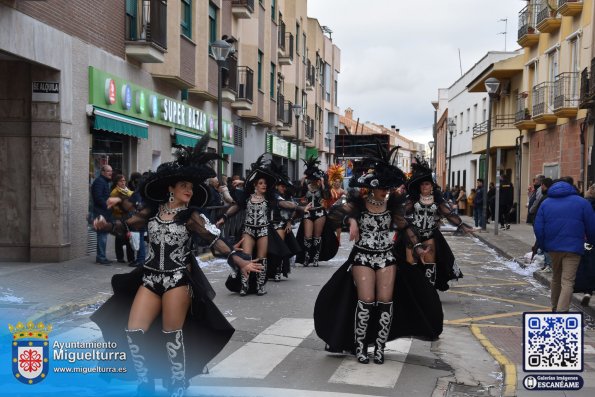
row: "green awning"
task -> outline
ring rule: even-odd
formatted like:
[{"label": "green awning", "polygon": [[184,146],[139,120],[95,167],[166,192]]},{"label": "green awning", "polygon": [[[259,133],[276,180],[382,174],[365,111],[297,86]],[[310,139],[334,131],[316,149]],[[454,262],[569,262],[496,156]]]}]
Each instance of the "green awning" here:
[{"label": "green awning", "polygon": [[103,130],[144,139],[148,139],[148,124],[141,120],[129,117],[97,108],[94,108],[94,123],[93,128],[99,130]]},{"label": "green awning", "polygon": [[[201,135],[175,129],[176,139],[176,144],[190,147],[194,147],[196,143],[201,137]],[[234,147],[223,144],[223,155],[230,155],[234,153]]]}]

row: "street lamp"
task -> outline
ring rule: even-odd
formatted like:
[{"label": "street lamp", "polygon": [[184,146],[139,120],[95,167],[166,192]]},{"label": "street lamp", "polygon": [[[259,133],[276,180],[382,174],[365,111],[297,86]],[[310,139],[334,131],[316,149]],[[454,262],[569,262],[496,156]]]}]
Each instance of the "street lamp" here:
[{"label": "street lamp", "polygon": [[430,168],[434,173],[433,164],[433,155],[434,141],[430,141],[428,142],[428,146],[430,149],[430,154],[429,158]]},{"label": "street lamp", "polygon": [[231,44],[223,40],[215,40],[211,45],[211,53],[217,63],[218,69],[218,106],[217,151],[220,157],[217,161],[217,177],[221,185],[223,185],[223,181],[222,177],[223,169],[222,159],[223,153],[223,134],[222,111],[222,68],[233,48]]},{"label": "street lamp", "polygon": [[295,116],[296,122],[296,154],[295,175],[295,179],[297,182],[300,178],[299,177],[299,159],[300,161],[299,154],[299,120],[302,115],[304,110],[302,106],[297,104],[292,106],[292,109]]},{"label": "street lamp", "polygon": [[[492,123],[491,121],[492,115],[492,105],[493,99],[497,98],[497,93],[501,82],[497,79],[492,77],[485,80],[485,87],[489,97],[487,135],[487,139],[485,161],[485,173],[483,205],[482,213],[483,217],[483,223],[481,226],[484,231],[487,229],[487,208],[488,204],[487,199],[487,189],[489,186],[489,176],[490,154],[491,127]],[[495,223],[499,222],[496,218]]]},{"label": "street lamp", "polygon": [[451,179],[452,169],[451,165],[452,163],[452,137],[454,132],[456,128],[456,124],[452,118],[448,124],[450,139],[449,159],[448,184],[449,188],[452,189]]}]

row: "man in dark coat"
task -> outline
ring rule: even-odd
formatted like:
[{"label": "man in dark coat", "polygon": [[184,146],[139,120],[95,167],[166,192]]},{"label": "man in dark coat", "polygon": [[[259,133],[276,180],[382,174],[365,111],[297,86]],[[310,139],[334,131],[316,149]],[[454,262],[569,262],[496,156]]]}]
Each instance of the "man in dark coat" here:
[{"label": "man in dark coat", "polygon": [[512,207],[514,200],[514,189],[512,184],[506,177],[502,177],[501,180],[499,200],[499,220],[501,229],[509,229],[510,225],[508,222],[508,215]]},{"label": "man in dark coat", "polygon": [[[91,192],[93,203],[93,207],[94,217],[102,216],[109,221],[111,220],[111,212],[107,207],[107,201],[110,195],[110,184],[112,177],[112,167],[109,165],[103,165],[101,168],[101,173],[94,181],[91,187]],[[106,256],[106,249],[108,233],[107,232],[97,231],[96,262],[103,265],[109,265],[112,261],[108,260]]]},{"label": "man in dark coat", "polygon": [[485,219],[483,219],[483,207],[485,192],[484,183],[483,179],[479,178],[481,179],[477,179],[476,192],[473,202],[473,214],[475,225],[475,227],[483,227],[484,225]]},{"label": "man in dark coat", "polygon": [[572,184],[572,178],[566,177],[554,183],[547,193],[549,197],[540,205],[534,224],[534,230],[536,238],[536,247],[548,252],[551,256],[552,260],[551,303],[553,312],[568,312],[576,278],[576,274],[581,257],[584,253],[584,245],[585,241],[591,244],[595,243],[595,214],[589,202],[580,196]]}]

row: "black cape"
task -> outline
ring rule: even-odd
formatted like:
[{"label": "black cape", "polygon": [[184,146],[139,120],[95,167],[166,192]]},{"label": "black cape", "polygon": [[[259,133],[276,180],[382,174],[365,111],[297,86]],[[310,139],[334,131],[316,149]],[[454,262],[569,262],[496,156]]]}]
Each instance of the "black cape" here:
[{"label": "black cape", "polygon": [[[183,333],[186,355],[186,375],[188,379],[204,372],[207,363],[219,353],[231,338],[235,330],[219,310],[212,300],[215,293],[195,259],[191,256],[191,268],[186,273],[193,291],[192,303],[183,327]],[[99,326],[105,341],[116,342],[119,350],[124,351],[130,356],[125,330],[127,326],[130,311],[136,292],[142,284],[142,268],[138,267],[130,273],[114,275],[112,279],[112,286],[114,293],[90,318]],[[146,358],[146,362],[152,378],[161,378],[167,381],[172,375],[163,337],[161,316],[158,316],[145,335],[145,342],[140,347]],[[120,374],[131,378],[137,377],[133,365],[132,360],[128,360],[128,374]]]},{"label": "black cape", "polygon": [[[337,254],[339,246],[339,242],[335,233],[336,229],[327,219],[325,222],[321,236],[321,250],[320,252],[319,261],[326,261],[332,259]],[[296,255],[296,263],[303,263],[305,254],[304,240],[303,219],[298,229],[296,237],[297,241],[301,248],[301,252]]]},{"label": "black cape", "polygon": [[[388,340],[404,337],[412,337],[423,340],[436,340],[443,331],[443,315],[441,302],[437,292],[427,279],[421,267],[407,264],[398,265],[393,300],[393,319]],[[354,347],[354,319],[357,300],[357,293],[350,268],[351,260],[351,255],[347,262],[342,265],[322,288],[316,300],[314,311],[314,321],[316,333],[326,344],[326,350],[333,352],[352,352]],[[372,345],[377,333],[377,317],[372,315],[368,328],[366,342]]]}]

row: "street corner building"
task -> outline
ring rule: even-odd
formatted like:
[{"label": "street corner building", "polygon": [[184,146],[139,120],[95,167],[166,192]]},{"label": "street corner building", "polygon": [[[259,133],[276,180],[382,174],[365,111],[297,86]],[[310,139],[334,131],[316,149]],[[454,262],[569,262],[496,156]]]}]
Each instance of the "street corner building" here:
[{"label": "street corner building", "polygon": [[[6,209],[0,213],[0,261],[58,262],[93,254],[96,236],[91,225],[93,204],[88,190],[104,164],[113,167],[114,175],[155,170],[159,164],[172,160],[173,145],[193,146],[205,133],[210,135],[209,151],[220,150],[224,158],[222,175],[245,175],[260,152],[269,152],[288,169],[288,174],[299,176],[303,170],[302,159],[315,152],[326,167],[334,162],[334,138],[338,131],[340,111],[337,104],[340,50],[332,41],[330,29],[307,15],[307,1],[294,0],[231,1],[217,0],[129,0],[120,2],[0,0],[0,187],[0,197]],[[216,59],[214,46],[219,41],[228,49],[225,59]]]}]

